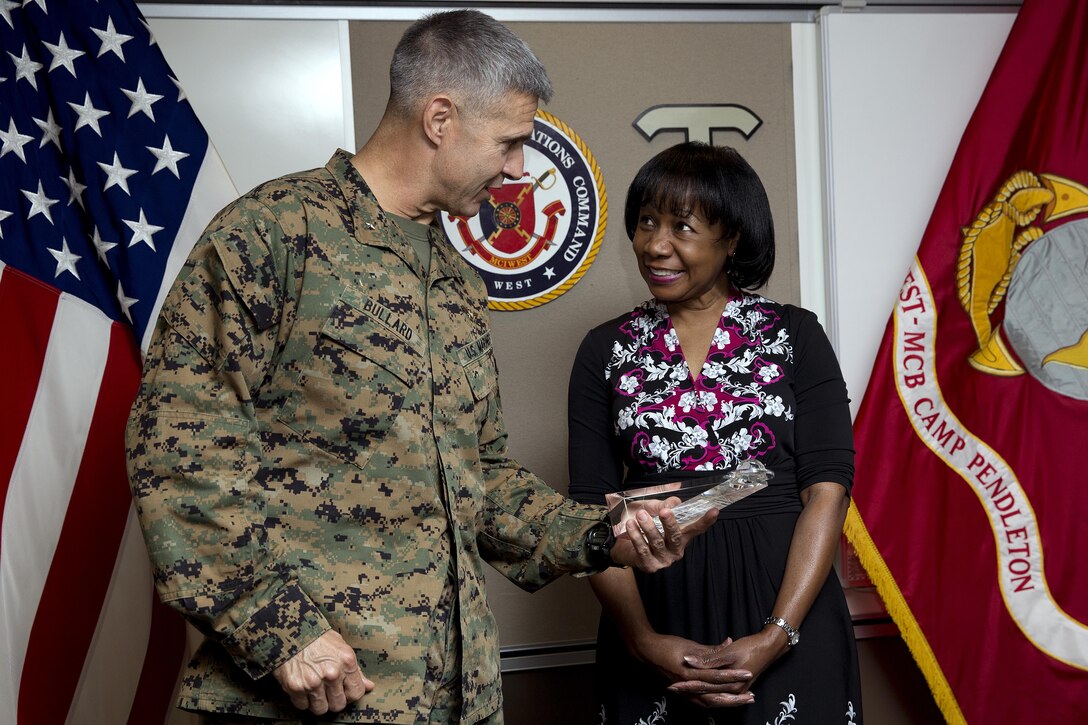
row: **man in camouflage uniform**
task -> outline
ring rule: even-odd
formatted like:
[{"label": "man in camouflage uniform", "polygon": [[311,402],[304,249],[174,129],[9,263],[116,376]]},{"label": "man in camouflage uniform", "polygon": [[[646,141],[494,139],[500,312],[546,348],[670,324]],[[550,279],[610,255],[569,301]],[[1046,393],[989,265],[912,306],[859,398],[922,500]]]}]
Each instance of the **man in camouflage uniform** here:
[{"label": "man in camouflage uniform", "polygon": [[164,303],[127,433],[131,483],[160,595],[207,636],[184,676],[179,706],[215,715],[214,723],[296,720],[308,711],[328,721],[380,723],[502,722],[497,634],[484,594],[483,559],[527,590],[535,589],[566,572],[595,572],[614,562],[654,570],[679,559],[688,538],[711,521],[680,534],[670,513],[663,537],[645,516],[610,548],[593,546],[604,512],[563,498],[508,457],[483,282],[444,241],[435,216],[440,210],[474,216],[491,188],[522,175],[522,145],[532,131],[537,103],[551,97],[549,81],[533,53],[504,26],[473,10],[432,15],[409,28],[393,57],[391,99],[379,129],[355,157],[338,151],[325,167],[263,184],[221,212],[208,227]]}]

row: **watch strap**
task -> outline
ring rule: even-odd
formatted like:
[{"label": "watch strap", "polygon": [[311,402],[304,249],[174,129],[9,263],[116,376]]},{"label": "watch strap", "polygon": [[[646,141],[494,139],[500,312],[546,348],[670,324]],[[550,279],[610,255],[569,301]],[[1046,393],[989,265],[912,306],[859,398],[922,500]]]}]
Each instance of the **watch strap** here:
[{"label": "watch strap", "polygon": [[764,622],[764,626],[771,624],[775,625],[782,629],[787,634],[787,642],[789,647],[795,646],[799,640],[799,631],[791,625],[783,618],[770,616]]}]

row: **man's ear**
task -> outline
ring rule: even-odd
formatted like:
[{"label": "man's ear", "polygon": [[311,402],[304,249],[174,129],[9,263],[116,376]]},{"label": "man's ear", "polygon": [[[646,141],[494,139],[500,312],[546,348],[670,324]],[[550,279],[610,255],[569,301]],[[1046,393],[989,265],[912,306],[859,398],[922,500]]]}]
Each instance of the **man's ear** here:
[{"label": "man's ear", "polygon": [[433,145],[439,146],[449,134],[454,120],[457,114],[457,108],[450,97],[443,95],[434,96],[425,106],[422,119],[424,133]]}]

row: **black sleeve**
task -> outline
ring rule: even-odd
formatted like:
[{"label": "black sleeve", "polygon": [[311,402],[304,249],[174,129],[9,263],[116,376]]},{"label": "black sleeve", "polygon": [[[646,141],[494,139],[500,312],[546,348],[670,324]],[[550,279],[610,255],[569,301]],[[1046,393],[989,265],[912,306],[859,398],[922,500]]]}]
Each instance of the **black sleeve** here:
[{"label": "black sleeve", "polygon": [[854,448],[847,390],[833,349],[814,313],[794,308],[800,313],[796,327],[794,390],[796,402],[795,439],[796,474],[799,490],[816,483],[827,481],[841,483],[850,493],[854,471]]},{"label": "black sleeve", "polygon": [[611,418],[611,387],[605,377],[607,345],[598,331],[591,331],[581,343],[574,362],[568,390],[568,459],[571,497],[582,503],[604,504],[604,493],[621,490],[623,477],[623,464],[613,437],[613,422]]}]

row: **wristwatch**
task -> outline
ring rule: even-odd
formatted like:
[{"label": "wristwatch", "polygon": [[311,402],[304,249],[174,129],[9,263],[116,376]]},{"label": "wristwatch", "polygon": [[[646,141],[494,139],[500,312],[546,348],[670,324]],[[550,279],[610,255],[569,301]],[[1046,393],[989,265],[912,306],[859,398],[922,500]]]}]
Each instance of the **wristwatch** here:
[{"label": "wristwatch", "polygon": [[764,625],[773,624],[781,628],[786,633],[788,646],[793,647],[798,643],[800,638],[799,631],[792,626],[785,620],[781,618],[770,616],[764,621]]},{"label": "wristwatch", "polygon": [[611,524],[604,522],[600,522],[589,529],[586,535],[586,548],[590,562],[596,568],[602,570],[616,565],[611,556],[611,550],[615,542],[615,538]]}]

